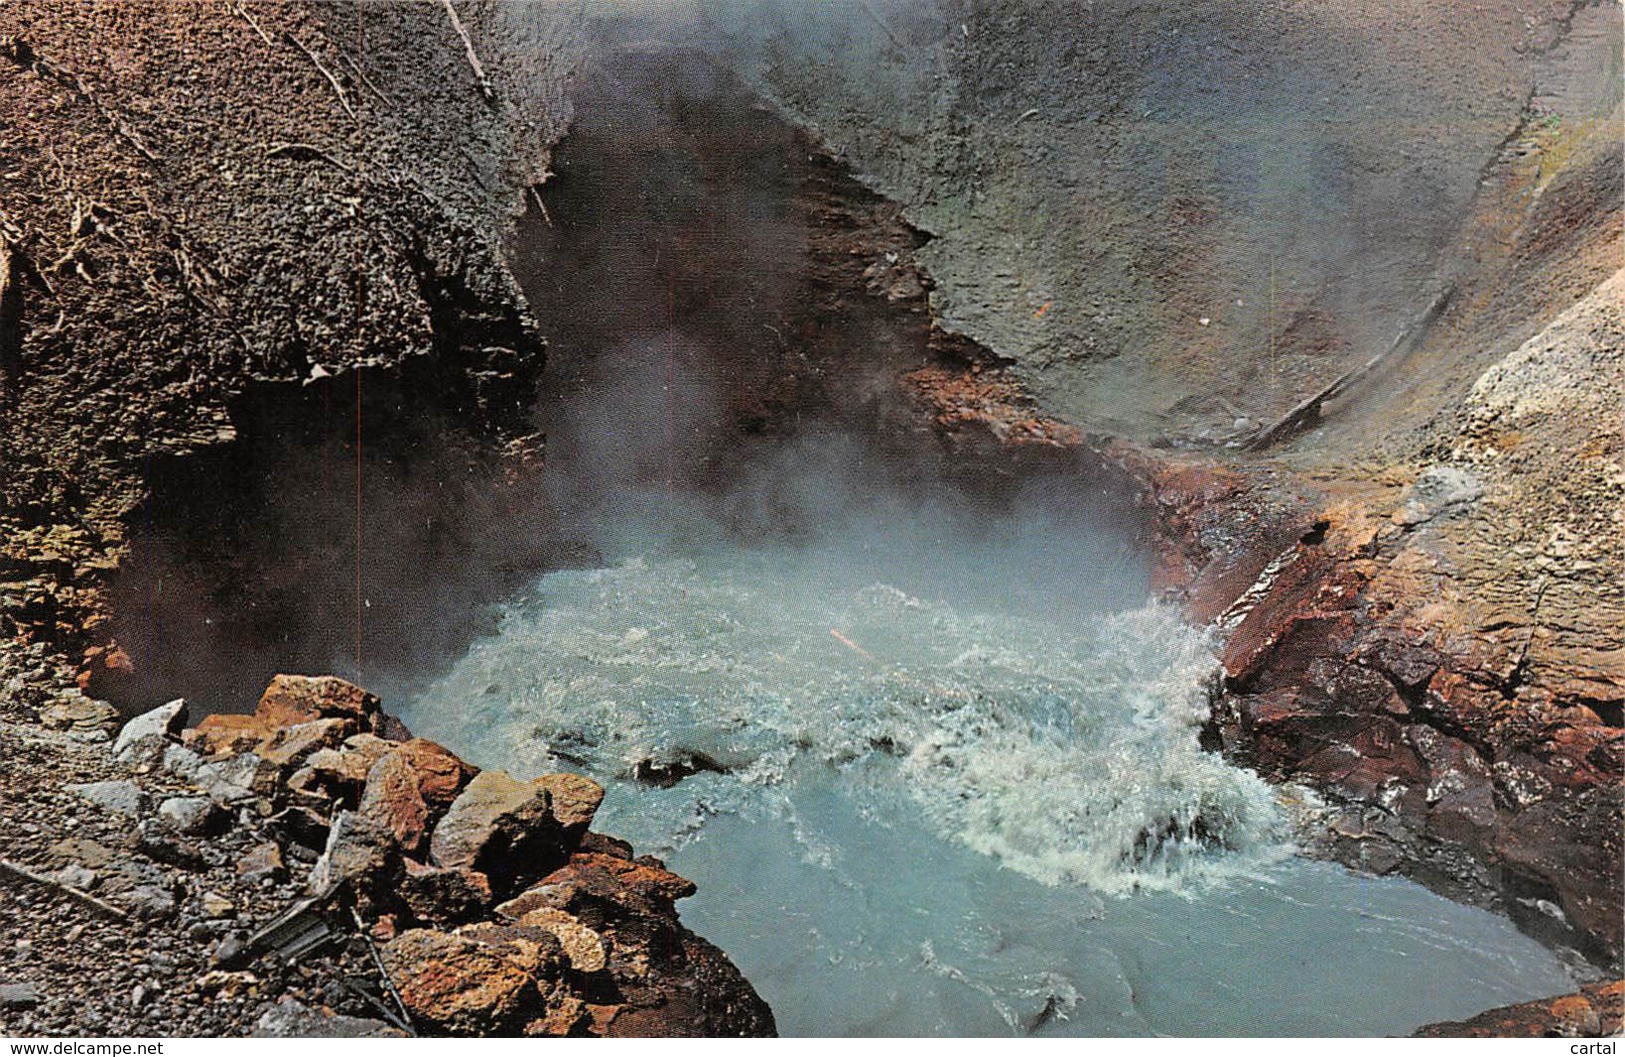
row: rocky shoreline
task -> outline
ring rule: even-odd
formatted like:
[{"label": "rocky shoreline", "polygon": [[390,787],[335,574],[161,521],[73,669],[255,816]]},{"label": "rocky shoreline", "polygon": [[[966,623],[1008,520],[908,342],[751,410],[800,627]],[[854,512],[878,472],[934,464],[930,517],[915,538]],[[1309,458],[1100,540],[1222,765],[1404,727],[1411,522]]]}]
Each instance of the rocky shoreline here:
[{"label": "rocky shoreline", "polygon": [[[695,887],[623,843],[588,829],[603,789],[579,775],[547,775],[524,783],[497,771],[479,771],[432,742],[413,738],[368,692],[336,678],[278,676],[250,715],[210,715],[189,729],[179,700],[133,719],[111,739],[115,716],[86,706],[68,730],[27,736],[9,721],[6,777],[31,787],[38,823],[3,817],[9,931],[28,925],[0,961],[0,1030],[13,1034],[399,1034],[662,1036],[772,1035],[772,1014],[720,951],[681,927],[673,904]],[[87,781],[60,785],[20,770],[19,761],[71,745]],[[98,947],[141,954],[137,964],[110,967]],[[111,993],[97,985],[110,969],[134,983]]]},{"label": "rocky shoreline", "polygon": [[[1603,973],[1618,974],[1621,953],[1619,789],[1625,753],[1619,710],[1625,699],[1625,673],[1584,623],[1608,621],[1614,604],[1604,571],[1621,567],[1617,535],[1603,533],[1570,542],[1561,525],[1530,523],[1489,547],[1482,536],[1506,536],[1512,509],[1580,511],[1559,494],[1536,497],[1539,477],[1564,450],[1561,439],[1542,452],[1537,437],[1558,424],[1515,403],[1552,398],[1526,388],[1514,397],[1504,381],[1511,373],[1562,368],[1573,381],[1564,401],[1582,416],[1587,394],[1607,391],[1599,373],[1617,373],[1623,276],[1616,276],[1484,377],[1473,394],[1450,457],[1423,470],[1402,487],[1371,488],[1201,460],[1143,463],[1166,530],[1163,588],[1223,635],[1224,682],[1209,732],[1210,745],[1273,780],[1308,784],[1328,799],[1315,842],[1321,853],[1373,873],[1401,872],[1454,898],[1506,913],[1534,936],[1576,952]],[[1531,457],[1515,469],[1496,459],[1488,433],[1524,430]],[[1535,568],[1483,580],[1486,555],[1521,552]],[[1552,491],[1586,488],[1583,463],[1547,480]],[[1609,426],[1598,426],[1590,442],[1604,447]]]}]

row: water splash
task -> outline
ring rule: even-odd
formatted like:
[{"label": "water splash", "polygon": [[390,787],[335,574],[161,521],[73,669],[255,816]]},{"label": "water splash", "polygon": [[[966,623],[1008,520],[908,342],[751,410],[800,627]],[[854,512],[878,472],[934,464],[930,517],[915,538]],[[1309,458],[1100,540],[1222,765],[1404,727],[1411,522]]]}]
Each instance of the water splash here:
[{"label": "water splash", "polygon": [[1502,919],[1448,902],[1412,884],[1283,857],[1283,810],[1259,779],[1199,750],[1197,736],[1211,660],[1203,639],[1156,606],[1087,618],[983,612],[932,590],[929,579],[822,551],[720,551],[547,576],[506,608],[498,635],[483,641],[406,710],[409,725],[481,763],[527,774],[562,768],[591,772],[610,786],[600,825],[669,861],[701,886],[683,918],[726,950],[770,1002],[786,1035],[1401,1034],[1421,1024],[1567,988],[1561,965]]},{"label": "water splash", "polygon": [[741,810],[745,789],[778,786],[797,768],[816,767],[848,774],[851,781],[899,783],[937,833],[1046,883],[1080,882],[1109,895],[1143,888],[1176,889],[1280,855],[1283,826],[1271,792],[1260,780],[1198,749],[1204,681],[1213,663],[1203,638],[1159,606],[1063,624],[1005,614],[976,613],[887,584],[834,573],[823,555],[775,553],[682,559],[636,559],[605,570],[560,572],[542,579],[533,597],[508,608],[498,637],[480,645],[429,693],[412,718],[433,724],[450,715],[501,744],[519,745],[529,767],[578,766],[608,780],[639,775],[726,774],[732,781],[701,783],[713,806]]}]

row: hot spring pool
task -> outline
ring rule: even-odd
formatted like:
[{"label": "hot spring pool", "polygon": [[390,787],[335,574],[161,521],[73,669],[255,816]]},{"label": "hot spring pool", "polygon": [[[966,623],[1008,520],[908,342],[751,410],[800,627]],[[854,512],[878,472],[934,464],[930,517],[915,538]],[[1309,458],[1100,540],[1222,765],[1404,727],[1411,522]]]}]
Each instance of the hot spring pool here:
[{"label": "hot spring pool", "polygon": [[1558,958],[1499,917],[1452,903],[1406,881],[1368,877],[1294,856],[1286,812],[1295,791],[1274,788],[1197,747],[1212,657],[1202,637],[1156,606],[1104,612],[1058,600],[1053,613],[965,604],[964,576],[896,575],[858,551],[725,549],[629,560],[609,569],[552,573],[505,607],[499,628],[402,710],[411,727],[480,763],[527,775],[562,769],[589,772],[610,789],[597,827],[632,841],[701,886],[681,907],[685,923],[726,950],[773,1008],[784,1035],[1385,1035],[1574,987]]}]

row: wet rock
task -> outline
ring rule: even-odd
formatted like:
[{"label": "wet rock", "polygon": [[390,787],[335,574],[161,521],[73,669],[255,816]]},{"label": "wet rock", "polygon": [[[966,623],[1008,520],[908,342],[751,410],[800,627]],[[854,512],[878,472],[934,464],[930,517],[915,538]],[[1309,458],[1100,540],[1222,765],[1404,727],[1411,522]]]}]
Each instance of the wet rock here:
[{"label": "wet rock", "polygon": [[464,923],[484,914],[491,904],[493,896],[489,880],[484,874],[465,868],[442,868],[425,865],[406,859],[400,891],[402,899],[415,918],[433,925],[446,926]]},{"label": "wet rock", "polygon": [[369,772],[358,811],[367,821],[391,834],[399,846],[408,853],[415,852],[424,841],[429,826],[429,807],[420,789],[420,774],[405,754],[397,752],[382,757]]},{"label": "wet rock", "polygon": [[543,872],[566,859],[585,831],[604,793],[601,787],[587,778],[564,774],[543,776],[527,783],[499,771],[484,771],[473,778],[433,831],[430,846],[433,862],[442,867],[466,867],[488,874],[495,884],[503,885]]},{"label": "wet rock", "polygon": [[458,1034],[488,1034],[512,1032],[541,1010],[541,996],[534,982],[534,974],[541,961],[540,948],[528,952],[437,930],[413,929],[402,933],[379,950],[390,977],[414,1020],[442,1031]]},{"label": "wet rock", "polygon": [[42,1002],[42,995],[34,985],[29,983],[0,983],[0,1008],[9,1011],[26,1011],[36,1007]]},{"label": "wet rock", "polygon": [[185,724],[187,706],[183,699],[177,699],[133,718],[120,730],[113,747],[113,754],[116,760],[126,765],[160,762]]},{"label": "wet rock", "polygon": [[1418,1029],[1413,1037],[1436,1038],[1554,1038],[1615,1037],[1622,1031],[1622,1007],[1625,1003],[1625,981],[1616,980],[1587,986],[1578,993],[1493,1009],[1465,1021],[1434,1023]]},{"label": "wet rock", "polygon": [[670,788],[686,778],[704,772],[723,774],[729,773],[725,766],[703,752],[683,750],[678,750],[638,760],[633,769],[633,777],[639,782],[659,788]]},{"label": "wet rock", "polygon": [[72,784],[63,787],[66,791],[73,793],[106,810],[133,817],[141,815],[145,796],[135,782],[125,779]]},{"label": "wet rock", "polygon": [[225,813],[208,797],[189,797],[170,797],[161,802],[157,810],[158,817],[179,834],[189,836],[201,836],[217,831],[226,820]]},{"label": "wet rock", "polygon": [[265,1012],[257,1022],[251,1037],[268,1038],[387,1038],[406,1037],[405,1033],[381,1020],[340,1015],[326,1008],[314,1009],[291,997],[286,997],[275,1006]]},{"label": "wet rock", "polygon": [[544,877],[530,889],[495,908],[498,914],[516,921],[535,909],[552,908],[581,914],[592,908],[611,904],[626,907],[651,916],[674,916],[673,905],[676,900],[693,895],[697,888],[692,882],[666,869],[656,859],[628,860],[598,853],[576,853],[566,865]]}]

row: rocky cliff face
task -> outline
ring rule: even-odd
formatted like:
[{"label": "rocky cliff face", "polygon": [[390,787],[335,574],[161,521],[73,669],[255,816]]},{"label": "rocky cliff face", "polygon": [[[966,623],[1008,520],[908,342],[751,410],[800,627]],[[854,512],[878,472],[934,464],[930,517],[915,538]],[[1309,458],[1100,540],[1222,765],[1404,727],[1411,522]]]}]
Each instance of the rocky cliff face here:
[{"label": "rocky cliff face", "polygon": [[[120,554],[123,518],[139,501],[154,461],[230,442],[236,433],[229,402],[255,379],[314,383],[362,369],[457,413],[472,429],[520,433],[542,345],[497,248],[524,189],[545,172],[549,147],[569,118],[563,92],[571,25],[541,9],[467,4],[463,24],[488,73],[483,90],[443,7],[233,3],[198,9],[169,5],[26,2],[0,12],[0,294],[0,415],[0,528],[1,632],[62,637],[93,627],[100,573]],[[20,587],[31,571],[48,575]]]},{"label": "rocky cliff face", "polygon": [[[1231,524],[1265,568],[1235,570],[1233,545],[1225,561],[1195,561],[1185,588],[1196,609],[1225,629],[1226,693],[1215,721],[1224,748],[1273,778],[1308,783],[1332,796],[1323,836],[1332,854],[1366,869],[1409,873],[1461,897],[1503,908],[1537,934],[1581,948],[1604,964],[1619,957],[1619,799],[1625,671],[1618,648],[1620,570],[1619,499],[1603,481],[1618,476],[1618,422],[1597,401],[1614,402],[1620,391],[1624,272],[1608,281],[1478,380],[1452,416],[1456,438],[1404,488],[1364,489],[1343,481],[1323,482],[1313,496],[1265,502],[1278,524],[1273,533]],[[1185,534],[1214,512],[1215,473],[1167,476],[1160,496]],[[1261,492],[1243,475],[1229,484],[1257,501]],[[1511,437],[1516,456],[1497,443]]]},{"label": "rocky cliff face", "polygon": [[[1431,4],[1188,3],[1176,11],[1129,3],[848,1],[826,4],[712,0],[695,5],[771,97],[812,128],[937,238],[920,256],[937,282],[932,304],[943,324],[1014,360],[1025,385],[1055,413],[1132,438],[1205,446],[1242,436],[1385,347],[1446,290],[1493,258],[1526,188],[1482,182],[1560,128],[1569,151],[1573,133],[1603,122],[1616,132],[1618,12],[1605,5],[1489,3],[1463,21],[1456,10]],[[1463,225],[1485,197],[1496,199],[1494,224],[1474,232]]]},{"label": "rocky cliff face", "polygon": [[1090,433],[1145,479],[1162,520],[1163,586],[1223,632],[1226,675],[1212,742],[1275,779],[1306,782],[1329,797],[1316,837],[1330,853],[1370,870],[1406,872],[1458,897],[1506,909],[1535,933],[1619,964],[1622,638],[1620,440],[1613,408],[1625,402],[1621,346],[1620,11],[1599,3],[1482,6],[1470,24],[1438,5],[1198,5],[1181,16],[1119,4],[735,4],[694,4],[786,112],[815,129],[935,238],[920,250],[936,320],[1011,361],[1008,374],[917,379],[948,429],[975,424],[1078,444]]}]

